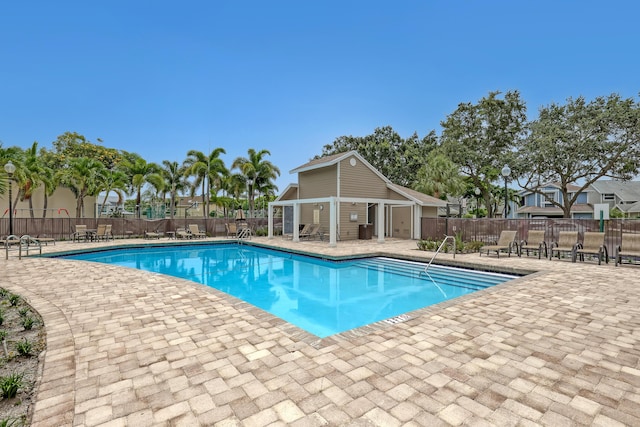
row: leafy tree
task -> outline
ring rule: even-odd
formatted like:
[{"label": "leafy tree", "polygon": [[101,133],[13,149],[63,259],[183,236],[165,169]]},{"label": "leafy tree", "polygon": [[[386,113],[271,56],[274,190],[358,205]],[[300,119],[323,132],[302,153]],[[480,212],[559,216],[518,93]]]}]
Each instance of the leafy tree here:
[{"label": "leafy tree", "polygon": [[[108,169],[118,164],[122,161],[122,155],[118,150],[91,143],[82,135],[75,132],[67,132],[58,136],[56,140],[52,143],[54,150],[57,165],[60,167],[67,163],[70,159],[83,157],[90,158],[101,163]],[[97,142],[102,143],[99,137]]]},{"label": "leafy tree", "polygon": [[[575,99],[568,98],[566,105],[552,104],[540,109],[538,119],[531,123],[531,132],[528,138],[521,143],[519,154],[521,177],[520,186],[532,192],[540,193],[542,185],[554,181],[561,189],[563,202],[549,201],[563,210],[564,217],[569,218],[571,214],[571,207],[575,204],[580,193],[601,177],[607,177],[622,180],[629,180],[640,172],[640,106],[633,98],[623,99],[618,94],[612,94],[606,97],[598,97],[588,102],[582,97]],[[567,189],[569,185],[578,185],[579,189],[571,192]]]},{"label": "leafy tree", "polygon": [[400,137],[390,126],[376,128],[373,134],[364,137],[344,136],[338,137],[333,143],[324,146],[321,156],[316,156],[316,158],[355,150],[367,160],[374,167],[393,182],[400,185],[410,187],[414,185],[418,171],[423,164],[429,152],[437,146],[437,140],[434,130],[421,140],[416,133],[406,140]]},{"label": "leafy tree", "polygon": [[268,160],[264,159],[265,155],[270,155],[269,151],[265,149],[257,151],[252,148],[248,150],[248,157],[239,157],[235,159],[232,165],[232,169],[235,168],[239,169],[245,184],[248,191],[248,197],[250,217],[253,217],[254,207],[254,201],[255,191],[263,192],[268,189],[273,190],[278,190],[272,181],[280,175],[280,170]]},{"label": "leafy tree", "polygon": [[[475,186],[481,189],[483,198],[487,207],[491,207],[492,194],[487,191],[491,183],[499,179],[500,170],[505,163],[514,164],[514,150],[526,134],[527,121],[525,104],[520,98],[519,91],[510,91],[505,93],[503,99],[499,98],[500,92],[490,92],[488,96],[481,99],[477,104],[463,103],[441,123],[443,130],[441,138],[442,147],[451,160],[459,165],[462,172],[470,178]],[[489,216],[495,215],[491,209]]]},{"label": "leafy tree", "polygon": [[22,200],[28,200],[30,217],[34,219],[33,200],[33,192],[41,185],[45,185],[45,180],[51,179],[52,173],[46,170],[43,157],[38,154],[38,143],[34,142],[31,147],[24,151],[23,176],[19,191],[20,191]]},{"label": "leafy tree", "polygon": [[209,197],[212,188],[217,190],[212,192],[215,194],[220,185],[221,176],[226,173],[226,168],[223,161],[219,156],[227,152],[222,148],[216,148],[208,155],[196,150],[190,150],[187,154],[187,158],[184,163],[185,171],[185,175],[195,177],[194,186],[201,186],[203,199],[205,205],[204,216],[206,217],[209,212]]}]

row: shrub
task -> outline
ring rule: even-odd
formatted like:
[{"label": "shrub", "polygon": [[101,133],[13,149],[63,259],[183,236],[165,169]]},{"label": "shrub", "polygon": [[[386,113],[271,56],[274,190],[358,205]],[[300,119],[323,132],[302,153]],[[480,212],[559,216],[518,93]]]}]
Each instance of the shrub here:
[{"label": "shrub", "polygon": [[21,307],[18,311],[21,317],[25,317],[29,312],[29,309],[26,307]]},{"label": "shrub", "polygon": [[4,313],[0,308],[0,325],[2,325],[4,321]]},{"label": "shrub", "polygon": [[18,426],[21,425],[16,423],[21,423],[21,420],[17,418],[6,418],[4,419],[0,419],[0,427],[11,427]]},{"label": "shrub", "polygon": [[478,252],[484,245],[485,244],[481,241],[470,241],[472,242],[468,242],[466,245],[467,250],[473,252]]},{"label": "shrub", "polygon": [[8,376],[0,377],[0,391],[3,398],[12,398],[16,396],[17,392],[23,385],[23,380],[24,374],[20,373],[14,373]]},{"label": "shrub", "polygon": [[17,343],[16,344],[16,349],[19,354],[25,356],[29,356],[31,355],[31,351],[33,346],[32,343],[28,341],[26,337],[21,341]]},{"label": "shrub", "polygon": [[22,326],[23,326],[25,330],[31,330],[35,322],[35,321],[32,317],[28,316],[22,319]]},{"label": "shrub", "polygon": [[20,301],[20,296],[16,294],[11,293],[8,297],[11,306],[16,306]]},{"label": "shrub", "polygon": [[0,288],[0,298],[3,299],[8,295],[8,291],[6,289],[2,288]]},{"label": "shrub", "polygon": [[5,330],[0,330],[0,342],[6,339],[7,335],[7,331]]}]

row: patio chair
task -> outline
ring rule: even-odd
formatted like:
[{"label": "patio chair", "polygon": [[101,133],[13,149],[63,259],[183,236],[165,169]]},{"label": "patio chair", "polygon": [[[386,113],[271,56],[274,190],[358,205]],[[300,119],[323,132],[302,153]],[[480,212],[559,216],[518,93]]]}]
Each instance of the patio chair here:
[{"label": "patio chair", "polygon": [[549,259],[551,260],[555,254],[560,259],[561,253],[570,253],[573,261],[574,258],[576,247],[578,243],[578,231],[561,231],[558,236],[558,240],[550,245],[549,254]]},{"label": "patio chair", "polygon": [[197,224],[189,224],[188,227],[192,237],[197,238],[206,238],[206,232],[200,230]]},{"label": "patio chair", "polygon": [[596,255],[598,259],[598,263],[600,266],[603,258],[607,264],[609,261],[608,252],[604,243],[605,237],[605,232],[585,232],[584,235],[583,242],[576,245],[576,249],[573,256],[573,263],[579,257],[581,261],[584,261],[585,255]]},{"label": "patio chair", "polygon": [[499,238],[496,245],[487,245],[482,247],[480,251],[480,257],[485,250],[487,255],[492,252],[496,252],[497,256],[499,257],[501,251],[507,251],[509,258],[512,252],[518,253],[518,245],[516,239],[517,231],[511,230],[503,230],[500,234]]},{"label": "patio chair", "polygon": [[526,255],[529,256],[529,252],[537,253],[539,259],[541,259],[541,255],[544,249],[544,254],[546,259],[548,256],[548,250],[547,245],[545,239],[545,230],[531,230],[528,232],[528,236],[527,240],[522,240],[520,244],[519,251],[519,257],[526,251]]},{"label": "patio chair", "polygon": [[615,266],[622,262],[623,257],[624,258],[630,261],[640,258],[640,234],[622,233],[621,244],[616,247],[615,254]]},{"label": "patio chair", "polygon": [[41,244],[48,245],[48,243],[53,243],[54,246],[56,241],[55,238],[49,237],[43,234],[42,236],[38,235],[35,239],[39,241]]},{"label": "patio chair", "polygon": [[86,241],[89,235],[89,233],[87,229],[87,226],[83,224],[79,224],[75,226],[75,232],[72,233],[71,236],[73,242]]}]

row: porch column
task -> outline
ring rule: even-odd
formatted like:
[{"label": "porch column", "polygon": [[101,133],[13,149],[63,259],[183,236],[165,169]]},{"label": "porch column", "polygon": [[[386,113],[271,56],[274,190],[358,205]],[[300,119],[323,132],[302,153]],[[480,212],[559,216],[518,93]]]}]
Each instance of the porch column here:
[{"label": "porch column", "polygon": [[385,239],[384,238],[385,225],[386,221],[385,214],[385,205],[381,200],[378,204],[377,214],[377,225],[378,243],[384,243]]},{"label": "porch column", "polygon": [[298,242],[300,241],[299,237],[300,209],[300,205],[298,202],[294,202],[293,209],[293,232],[292,241],[294,242]]},{"label": "porch column", "polygon": [[273,216],[274,210],[271,201],[268,205],[268,239],[273,239]]},{"label": "porch column", "polygon": [[330,197],[329,205],[330,207],[330,213],[329,224],[330,222],[329,231],[329,247],[337,247],[337,241],[336,237],[337,233],[337,218],[336,205],[336,201],[335,197]]}]

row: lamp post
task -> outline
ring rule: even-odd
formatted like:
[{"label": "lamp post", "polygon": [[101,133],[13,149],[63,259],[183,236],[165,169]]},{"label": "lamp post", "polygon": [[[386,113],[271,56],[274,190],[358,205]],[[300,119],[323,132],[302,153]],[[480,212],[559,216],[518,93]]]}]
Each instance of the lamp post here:
[{"label": "lamp post", "polygon": [[476,218],[479,218],[479,207],[481,190],[477,187],[474,190],[474,192],[476,196]]},{"label": "lamp post", "polygon": [[12,176],[16,169],[15,165],[10,161],[5,164],[4,168],[8,176],[9,190],[9,235],[13,235],[13,218],[12,195]]},{"label": "lamp post", "polygon": [[504,177],[505,185],[505,199],[504,216],[505,220],[507,218],[508,210],[508,197],[507,188],[508,178],[511,174],[511,170],[509,166],[505,164],[501,171],[502,176]]}]

